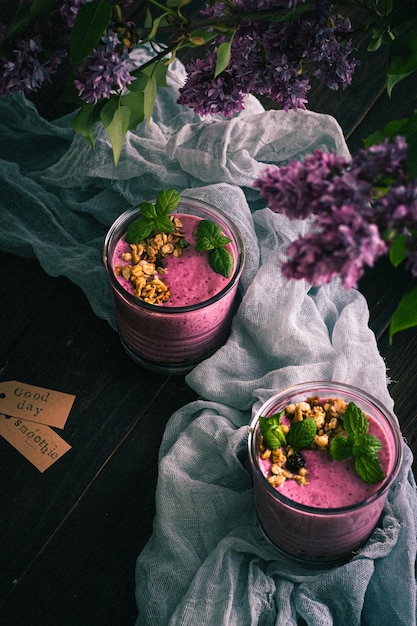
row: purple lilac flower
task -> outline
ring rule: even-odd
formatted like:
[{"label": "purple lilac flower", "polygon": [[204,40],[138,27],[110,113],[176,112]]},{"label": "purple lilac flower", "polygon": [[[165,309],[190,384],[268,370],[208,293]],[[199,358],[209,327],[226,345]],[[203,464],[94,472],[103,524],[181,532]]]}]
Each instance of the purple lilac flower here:
[{"label": "purple lilac flower", "polygon": [[319,285],[339,275],[346,288],[355,287],[366,265],[372,266],[378,257],[386,253],[393,240],[400,235],[405,237],[407,266],[417,277],[417,181],[407,183],[406,174],[407,144],[403,138],[397,137],[365,150],[360,150],[351,161],[317,150],[300,162],[294,161],[280,168],[267,168],[254,184],[272,211],[286,215],[291,219],[311,219],[311,232],[291,244],[287,251],[287,260],[283,266],[283,273],[288,278],[304,278],[312,284]]},{"label": "purple lilac flower", "polygon": [[351,25],[349,20],[333,14],[333,5],[326,0],[319,0],[312,11],[307,14],[305,19],[300,20],[298,33],[293,32],[293,36],[298,38],[299,45],[305,45],[303,56],[311,69],[311,75],[334,91],[340,86],[344,89],[351,84],[354,71],[359,62],[354,59],[349,58],[354,52],[352,41],[345,36],[351,31]]},{"label": "purple lilac flower", "polygon": [[233,113],[244,108],[243,101],[244,94],[237,83],[232,72],[228,69],[215,79],[214,74],[216,61],[215,58],[215,53],[210,52],[202,59],[198,59],[192,62],[188,68],[188,78],[186,84],[179,89],[180,95],[178,99],[178,103],[193,108],[196,113],[200,115],[206,115],[223,114],[226,118],[230,117]]},{"label": "purple lilac flower", "polygon": [[344,158],[324,151],[316,150],[313,154],[309,155],[302,161],[292,161],[288,166],[266,168],[255,182],[254,187],[260,189],[261,195],[272,211],[286,215],[292,219],[304,219],[310,215],[328,211],[329,197],[331,206],[333,202],[332,193],[333,178],[341,176],[345,170],[346,162]]},{"label": "purple lilac flower", "polygon": [[129,73],[134,69],[134,65],[129,56],[127,49],[123,46],[118,38],[117,34],[109,29],[106,35],[101,37],[101,42],[80,65],[77,70],[74,82],[80,97],[88,103],[96,103],[102,98],[110,99],[112,89],[123,89],[136,78]]},{"label": "purple lilac flower", "polygon": [[310,87],[308,79],[300,74],[300,63],[298,55],[292,55],[291,50],[281,44],[283,26],[261,22],[242,26],[237,33],[232,44],[230,68],[234,70],[238,82],[246,93],[250,92],[268,97],[285,110],[301,108],[305,108],[306,94]]},{"label": "purple lilac flower", "polygon": [[46,82],[50,82],[52,75],[65,55],[64,51],[57,50],[55,54],[48,58],[44,58],[44,51],[41,38],[40,36],[35,36],[27,40],[21,40],[17,41],[12,51],[12,59],[0,58],[1,75],[0,84],[0,97],[4,97],[16,92],[27,94],[31,92],[36,91]]},{"label": "purple lilac flower", "polygon": [[92,0],[64,0],[61,8],[60,9],[60,14],[63,21],[70,31],[74,25],[76,17],[80,7],[85,4]]},{"label": "purple lilac flower", "polygon": [[380,237],[378,229],[375,225],[363,223],[359,224],[340,224],[331,229],[318,233],[312,233],[295,241],[288,247],[287,252],[289,260],[283,264],[282,269],[284,276],[288,279],[306,279],[310,284],[320,285],[340,276],[343,284],[347,288],[356,287],[358,280],[363,273],[363,265],[373,265],[376,259],[387,251],[387,247]]},{"label": "purple lilac flower", "polygon": [[[305,108],[311,77],[315,77],[333,89],[350,84],[356,63],[348,58],[353,52],[351,42],[344,39],[350,28],[350,22],[332,15],[333,5],[327,0],[319,0],[299,17],[280,22],[258,19],[247,21],[241,19],[241,13],[259,12],[277,9],[293,9],[306,0],[233,0],[229,3],[213,1],[206,5],[201,14],[209,18],[220,18],[224,15],[236,16],[237,29],[232,40],[230,65],[217,79],[218,98],[207,107],[201,99],[206,96],[207,89],[198,90],[196,76],[202,69],[197,63],[187,67],[189,77],[181,91],[180,104],[185,104],[198,112],[227,112],[227,116],[242,109],[243,94],[252,93],[269,98],[284,110]],[[223,106],[224,92],[233,94],[227,107]],[[207,75],[208,65],[204,72],[204,82],[209,84],[213,76]],[[226,80],[227,90],[221,82],[222,77]],[[235,83],[233,89],[229,84],[231,77]],[[220,35],[215,43],[225,41]],[[237,106],[232,107],[234,98]]]}]

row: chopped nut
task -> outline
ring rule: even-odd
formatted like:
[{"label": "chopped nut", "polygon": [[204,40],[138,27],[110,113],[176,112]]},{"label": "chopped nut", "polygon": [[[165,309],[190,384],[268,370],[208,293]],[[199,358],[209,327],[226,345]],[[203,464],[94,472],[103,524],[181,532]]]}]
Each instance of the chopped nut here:
[{"label": "chopped nut", "polygon": [[327,447],[329,442],[329,439],[327,434],[322,434],[324,435],[317,435],[314,437],[313,444],[316,448],[323,449]]},{"label": "chopped nut", "polygon": [[129,280],[131,276],[132,272],[132,266],[128,265],[121,267],[121,275],[127,280]]},{"label": "chopped nut", "polygon": [[163,256],[167,256],[172,253],[174,252],[174,245],[171,243],[165,243],[161,248],[161,252]]},{"label": "chopped nut", "polygon": [[272,451],[271,458],[272,462],[275,463],[284,464],[286,460],[286,456],[282,450],[278,449]]}]

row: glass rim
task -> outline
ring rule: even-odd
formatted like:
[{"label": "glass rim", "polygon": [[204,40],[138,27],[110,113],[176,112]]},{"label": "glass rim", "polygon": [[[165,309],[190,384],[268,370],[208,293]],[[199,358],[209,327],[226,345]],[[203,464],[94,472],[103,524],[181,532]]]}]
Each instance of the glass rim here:
[{"label": "glass rim", "polygon": [[[266,401],[262,405],[251,420],[249,425],[248,448],[250,463],[252,469],[260,479],[263,485],[271,496],[277,499],[284,505],[308,514],[327,517],[339,515],[356,510],[379,499],[383,494],[389,490],[397,476],[402,462],[403,454],[403,440],[400,428],[396,418],[376,397],[364,390],[351,384],[334,381],[319,380],[291,385],[274,394]],[[297,502],[286,496],[269,484],[256,461],[256,453],[253,449],[255,445],[257,432],[259,428],[258,418],[269,411],[267,410],[272,408],[279,398],[300,392],[304,389],[313,391],[322,388],[331,391],[338,390],[357,395],[365,400],[381,413],[391,430],[392,435],[396,444],[396,453],[390,474],[384,480],[379,488],[371,495],[355,503],[341,507],[322,508],[304,504]]]},{"label": "glass rim", "polygon": [[[172,213],[180,212],[181,205],[188,207],[193,204],[205,210],[212,211],[219,215],[220,221],[223,220],[233,236],[237,250],[236,263],[235,269],[227,284],[217,293],[204,301],[184,306],[161,306],[144,302],[126,290],[119,282],[114,273],[108,253],[109,249],[117,230],[125,224],[127,226],[137,215],[139,211],[139,205],[126,210],[116,219],[107,231],[104,241],[102,259],[111,284],[122,298],[131,304],[138,306],[157,315],[158,313],[166,315],[191,312],[204,308],[221,299],[231,291],[239,280],[244,267],[245,253],[244,241],[238,227],[224,211],[211,204],[201,200],[181,195],[181,199]],[[152,198],[149,202],[156,202]]]}]

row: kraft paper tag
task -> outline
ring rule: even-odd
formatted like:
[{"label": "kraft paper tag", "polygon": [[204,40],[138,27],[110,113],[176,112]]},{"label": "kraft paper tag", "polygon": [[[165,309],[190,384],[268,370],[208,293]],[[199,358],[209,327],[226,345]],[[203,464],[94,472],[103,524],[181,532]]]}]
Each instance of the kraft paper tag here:
[{"label": "kraft paper tag", "polygon": [[67,452],[72,447],[67,443],[53,430],[46,425],[0,414],[0,435],[3,437],[41,472],[43,472],[47,469]]},{"label": "kraft paper tag", "polygon": [[6,415],[23,419],[42,424],[63,429],[76,396],[39,387],[16,381],[7,381],[5,382],[0,382],[0,412]]}]

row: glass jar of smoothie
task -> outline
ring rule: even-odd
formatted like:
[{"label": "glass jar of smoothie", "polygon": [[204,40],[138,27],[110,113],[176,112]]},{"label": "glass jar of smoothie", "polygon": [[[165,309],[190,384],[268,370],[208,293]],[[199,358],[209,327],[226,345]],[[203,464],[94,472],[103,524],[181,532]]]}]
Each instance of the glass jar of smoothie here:
[{"label": "glass jar of smoothie", "polygon": [[[157,262],[155,281],[158,285],[163,281],[170,293],[169,300],[154,303],[149,298],[139,299],[135,294],[130,279],[119,272],[129,254],[129,245],[124,239],[129,227],[140,215],[140,210],[136,208],[126,211],[112,225],[105,239],[103,259],[113,292],[117,325],[121,342],[125,350],[134,361],[153,371],[169,374],[185,374],[201,361],[216,351],[227,340],[236,303],[238,285],[244,262],[244,248],[242,238],[237,228],[227,215],[217,208],[199,200],[182,197],[171,215],[181,220],[186,244],[179,257],[172,254]],[[220,227],[222,235],[231,241],[225,246],[234,261],[228,277],[214,271],[210,265],[207,252],[195,249],[197,226],[203,220],[214,223]]]},{"label": "glass jar of smoothie", "polygon": [[[264,533],[276,549],[291,561],[309,567],[326,567],[346,562],[363,546],[378,523],[388,492],[399,470],[402,459],[402,436],[396,420],[380,402],[367,393],[350,385],[326,381],[299,384],[273,395],[260,409],[251,422],[248,443],[254,486],[255,504],[259,521]],[[308,419],[316,421],[308,424],[313,426],[314,438],[307,448],[297,446],[303,443],[302,429],[289,435],[297,422]],[[273,452],[269,450],[259,424],[273,445],[282,444]],[[271,435],[268,430],[274,421],[281,427]],[[332,446],[332,441],[337,435],[345,440],[338,439]]]}]

